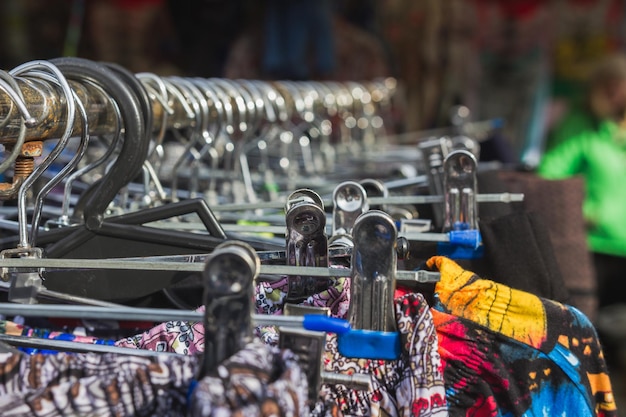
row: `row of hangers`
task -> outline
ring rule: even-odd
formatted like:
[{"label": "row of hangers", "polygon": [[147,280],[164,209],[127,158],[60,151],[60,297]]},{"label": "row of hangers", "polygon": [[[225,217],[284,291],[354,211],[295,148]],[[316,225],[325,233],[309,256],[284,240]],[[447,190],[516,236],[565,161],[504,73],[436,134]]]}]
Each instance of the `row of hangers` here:
[{"label": "row of hangers", "polygon": [[[152,74],[132,74],[117,65],[72,58],[61,59],[26,63],[0,76],[3,117],[0,132],[6,155],[0,167],[14,176],[0,196],[6,201],[17,200],[17,234],[3,236],[1,256],[12,299],[30,303],[42,295],[73,302],[101,305],[145,296],[187,278],[190,272],[181,268],[182,259],[208,253],[227,238],[241,237],[241,226],[230,222],[234,218],[258,220],[272,219],[279,231],[290,223],[284,210],[294,186],[306,181],[309,189],[332,190],[332,198],[322,201],[322,214],[333,207],[331,236],[346,234],[345,224],[372,207],[391,211],[403,235],[414,240],[460,241],[474,250],[479,246],[476,223],[478,201],[510,201],[520,196],[477,194],[475,178],[477,162],[471,151],[456,152],[461,134],[430,145],[427,159],[422,145],[420,161],[408,158],[412,164],[423,164],[422,175],[401,179],[402,187],[428,186],[440,182],[430,195],[390,195],[386,182],[376,179],[353,182],[338,181],[373,161],[359,156],[381,149],[376,141],[384,136],[384,120],[397,84],[391,79],[362,83],[263,81],[159,77]],[[432,233],[433,225],[415,217],[411,204],[439,204],[446,219],[440,235]],[[59,216],[40,225],[44,206],[54,188],[64,183]],[[111,274],[103,263],[132,263],[139,258],[155,260],[177,264],[157,271],[147,271],[147,261]],[[271,200],[259,201],[258,188],[266,185],[267,173],[284,167],[283,181],[273,192]],[[244,236],[255,250],[271,253],[285,250],[284,241]],[[174,162],[169,178],[158,175],[165,164],[166,145],[172,142],[184,150]],[[75,138],[73,153],[54,175],[46,173]],[[107,149],[98,159],[83,161],[95,138]],[[92,260],[93,269],[69,273],[63,269],[79,259]],[[42,155],[46,139],[55,144],[47,155]],[[89,177],[88,171],[107,166],[103,173]],[[200,192],[197,181],[206,178],[209,186]],[[32,185],[44,181],[35,196]],[[379,152],[385,162],[385,156],[398,154]],[[29,272],[16,272],[21,268],[31,268]],[[81,190],[75,196],[72,187]]]},{"label": "row of hangers", "polygon": [[[173,320],[204,321],[206,347],[199,378],[214,373],[218,364],[244,346],[252,337],[252,323],[280,326],[280,346],[300,353],[313,400],[323,383],[336,383],[363,390],[370,389],[370,375],[325,373],[321,361],[327,332],[337,333],[338,350],[344,357],[391,360],[400,356],[400,343],[392,305],[396,281],[407,285],[437,282],[439,274],[428,270],[403,270],[398,261],[409,255],[412,241],[436,242],[443,252],[455,257],[480,256],[482,244],[477,222],[479,202],[517,202],[521,195],[477,193],[477,144],[466,141],[460,126],[453,136],[436,138],[405,147],[382,146],[378,139],[385,137],[384,121],[396,86],[392,79],[363,83],[261,81],[159,77],[152,74],[132,74],[117,65],[65,58],[24,64],[0,76],[0,142],[6,148],[0,171],[13,179],[0,190],[5,212],[16,219],[2,221],[0,272],[10,303],[0,303],[0,315],[164,321]],[[329,284],[327,278],[347,276],[351,279],[350,309],[346,321],[326,317],[323,312],[300,311],[295,304]],[[251,314],[254,284],[288,276],[287,304],[294,306],[285,317]],[[137,350],[0,335],[0,341],[10,345],[68,351],[137,354]],[[175,309],[144,301],[156,293],[163,294]],[[426,218],[415,207],[431,207],[438,217]],[[167,146],[175,146],[179,153],[168,161]],[[88,152],[95,147],[102,152],[93,160]],[[206,308],[203,314],[191,310],[200,303]],[[403,174],[389,181],[394,171]]]}]

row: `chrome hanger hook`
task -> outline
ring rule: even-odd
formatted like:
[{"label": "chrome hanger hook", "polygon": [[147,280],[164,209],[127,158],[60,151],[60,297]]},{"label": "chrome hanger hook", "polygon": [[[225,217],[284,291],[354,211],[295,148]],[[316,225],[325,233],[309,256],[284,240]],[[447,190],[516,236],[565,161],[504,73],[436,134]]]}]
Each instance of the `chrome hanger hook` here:
[{"label": "chrome hanger hook", "polygon": [[73,130],[73,121],[75,120],[76,106],[74,99],[73,91],[65,77],[57,67],[49,62],[45,61],[34,61],[20,65],[9,72],[14,76],[24,74],[29,74],[33,75],[40,74],[42,70],[52,75],[56,80],[61,88],[66,100],[66,119],[68,122],[61,138],[45,160],[28,174],[18,186],[18,216],[20,241],[17,247],[24,248],[30,248],[31,246],[28,240],[27,220],[26,199],[28,190],[33,184],[61,153],[67,144]]}]

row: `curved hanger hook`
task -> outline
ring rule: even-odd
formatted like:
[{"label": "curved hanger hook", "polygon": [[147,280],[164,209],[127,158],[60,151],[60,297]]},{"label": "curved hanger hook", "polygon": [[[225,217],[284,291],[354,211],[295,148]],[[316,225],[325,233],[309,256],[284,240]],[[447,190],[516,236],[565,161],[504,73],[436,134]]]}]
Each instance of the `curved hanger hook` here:
[{"label": "curved hanger hook", "polygon": [[220,105],[223,111],[222,116],[223,116],[221,126],[220,132],[225,132],[229,135],[234,134],[235,130],[234,113],[232,103],[222,88],[215,83],[214,79],[204,79],[203,82],[205,94],[208,90]]},{"label": "curved hanger hook", "polygon": [[283,123],[289,120],[291,116],[285,98],[279,89],[273,84],[269,82],[265,81],[254,81],[255,83],[260,85],[263,90],[264,90],[269,101],[272,105],[276,112],[278,120]]},{"label": "curved hanger hook", "polygon": [[112,99],[117,101],[121,111],[125,136],[119,155],[105,176],[98,181],[82,195],[75,207],[75,214],[82,214],[84,218],[86,227],[90,230],[100,228],[104,219],[104,215],[107,208],[121,189],[131,181],[141,171],[143,162],[147,157],[149,145],[146,133],[151,128],[152,112],[150,101],[141,83],[131,74],[121,68],[94,62],[80,58],[59,58],[52,61],[67,77],[79,80],[90,79],[103,88]]},{"label": "curved hanger hook", "polygon": [[266,121],[273,123],[275,122],[275,113],[271,106],[268,108],[269,103],[267,98],[255,83],[249,80],[238,79],[233,81],[237,86],[238,89],[247,91],[254,103],[254,117],[252,123],[257,126]]},{"label": "curved hanger hook", "polygon": [[236,81],[244,88],[248,89],[255,98],[257,108],[261,114],[259,122],[267,122],[273,124],[278,121],[278,115],[272,101],[269,97],[268,92],[266,89],[266,84],[260,82],[249,80],[245,80],[241,79]]},{"label": "curved hanger hook", "polygon": [[[112,141],[107,146],[106,152],[99,158],[95,161],[70,174],[65,181],[64,190],[64,195],[62,205],[62,213],[59,219],[59,223],[63,225],[69,225],[69,211],[71,192],[72,186],[76,179],[99,167],[110,158],[117,148],[121,136],[122,116],[119,107],[115,101],[116,100],[109,100],[114,112],[116,116],[115,133]],[[99,91],[102,95],[106,97],[105,91],[99,86],[88,80],[83,80],[84,83]]]},{"label": "curved hanger hook", "polygon": [[35,202],[33,217],[31,222],[30,243],[33,247],[36,246],[36,241],[43,208],[43,202],[45,198],[54,187],[73,170],[74,170],[84,155],[89,141],[89,126],[87,113],[83,104],[77,94],[73,90],[73,97],[81,118],[82,129],[80,143],[76,153],[68,163],[50,180],[44,185],[37,195]]},{"label": "curved hanger hook", "polygon": [[[152,92],[155,99],[162,105],[164,110],[168,115],[174,115],[174,110],[169,103],[168,90],[166,85],[162,78],[152,73],[144,72],[135,74],[138,79],[143,82],[146,87]],[[156,90],[152,85],[156,86]]]},{"label": "curved hanger hook", "polygon": [[[203,93],[205,99],[210,108],[214,109],[215,116],[209,120],[210,124],[214,128],[209,132],[214,141],[212,144],[208,144],[198,153],[197,158],[202,159],[208,154],[211,160],[211,169],[213,172],[217,171],[220,158],[220,154],[216,146],[216,140],[222,131],[227,131],[227,125],[232,131],[232,108],[230,102],[224,103],[222,91],[219,94],[209,80],[202,78],[194,78],[191,80]],[[217,184],[217,180],[214,176],[209,179],[208,193],[205,197],[209,202],[213,201]]]},{"label": "curved hanger hook", "polygon": [[217,117],[209,120],[210,124],[215,128],[209,131],[211,137],[215,138],[223,127],[226,122],[226,110],[221,99],[217,95],[213,89],[208,84],[207,79],[197,78],[193,78],[189,80],[203,93],[203,99],[206,100],[209,107],[214,109]]},{"label": "curved hanger hook", "polygon": [[280,89],[282,96],[286,93],[290,96],[289,97],[293,103],[294,108],[296,112],[299,117],[303,114],[305,107],[304,100],[299,91],[295,87],[293,83],[289,81],[282,80],[275,83]]},{"label": "curved hanger hook", "polygon": [[250,137],[254,132],[254,128],[261,115],[263,104],[261,100],[258,107],[256,98],[251,91],[245,88],[240,84],[233,80],[227,79],[222,79],[226,84],[230,86],[230,92],[236,99],[239,98],[244,104],[243,114],[239,118],[244,120],[247,126],[246,130],[242,131],[244,138]]},{"label": "curved hanger hook", "polygon": [[162,144],[166,134],[168,117],[174,114],[174,109],[170,106],[167,87],[160,77],[152,73],[143,72],[135,75],[142,83],[146,89],[150,98],[154,99],[160,104],[163,109],[159,131],[153,139],[154,147],[149,153],[148,160],[157,152],[159,158],[163,158]]},{"label": "curved hanger hook", "polygon": [[196,152],[194,147],[201,138],[203,143],[203,148],[210,147],[213,143],[213,139],[210,135],[209,128],[209,114],[210,110],[203,93],[197,85],[184,78],[174,77],[173,82],[177,83],[182,92],[197,110],[196,113],[196,125],[192,131],[184,152],[174,165],[174,175],[172,181],[172,195],[177,195],[178,185],[178,177],[177,173],[180,167],[189,154],[192,156],[191,171],[191,182],[190,191],[192,195],[196,193],[198,188],[197,181],[199,165],[199,161],[202,157],[200,153]]},{"label": "curved hanger hook", "polygon": [[35,168],[29,176],[25,178],[18,191],[18,215],[20,242],[17,247],[24,248],[30,248],[31,246],[28,241],[26,199],[27,192],[33,184],[61,153],[66,146],[73,129],[73,122],[75,118],[76,108],[76,104],[74,100],[74,94],[65,77],[57,67],[51,63],[46,61],[31,61],[31,62],[23,64],[10,71],[10,75],[19,75],[25,73],[35,74],[33,71],[42,70],[52,74],[61,88],[66,99],[66,119],[68,122],[65,130],[61,138],[45,160]]},{"label": "curved hanger hook", "polygon": [[178,100],[182,107],[185,112],[188,119],[195,119],[196,115],[193,109],[189,105],[187,101],[182,94],[180,90],[175,87],[170,79],[162,79],[163,82],[167,91],[174,96]]},{"label": "curved hanger hook", "polygon": [[245,101],[241,95],[236,92],[226,79],[218,78],[212,78],[208,80],[215,85],[222,94],[222,100],[230,103],[234,101],[236,106],[237,112],[232,112],[233,116],[237,116],[238,123],[232,123],[232,131],[228,132],[233,139],[238,133],[243,133],[248,130],[247,117],[247,109]]},{"label": "curved hanger hook", "polygon": [[[177,96],[188,108],[192,110],[194,116],[195,122],[186,141],[184,150],[175,162],[172,170],[171,195],[171,199],[175,202],[179,201],[178,192],[178,171],[188,157],[198,140],[202,136],[203,122],[204,124],[203,115],[201,111],[200,101],[197,96],[193,94],[190,85],[185,83],[184,79],[177,77],[169,77],[167,81],[169,88],[173,91],[177,91]],[[182,142],[183,136],[178,130],[174,129],[173,131],[177,139]]]}]

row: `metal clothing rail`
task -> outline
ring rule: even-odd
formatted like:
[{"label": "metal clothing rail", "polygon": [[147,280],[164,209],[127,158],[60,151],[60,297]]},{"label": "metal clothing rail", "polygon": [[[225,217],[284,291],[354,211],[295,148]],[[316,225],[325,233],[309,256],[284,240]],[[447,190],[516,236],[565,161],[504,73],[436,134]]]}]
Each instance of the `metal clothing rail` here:
[{"label": "metal clothing rail", "polygon": [[[15,79],[24,97],[24,102],[35,122],[26,129],[26,140],[37,140],[56,139],[62,136],[68,121],[63,110],[64,100],[61,87],[55,83],[30,78],[28,79],[16,77]],[[106,93],[90,83],[70,80],[69,84],[84,105],[89,123],[89,133],[93,135],[104,134],[112,134],[116,132],[116,112],[110,99]],[[7,121],[0,128],[0,143],[5,143],[16,139],[19,135],[22,118],[19,109],[13,102],[9,94],[0,89],[0,116]],[[194,122],[185,110],[181,102],[173,99],[170,104],[171,111],[166,119],[169,127],[184,127],[191,126]],[[162,103],[152,96],[152,108],[154,115],[154,131],[160,130],[165,109]],[[79,135],[83,132],[78,114],[72,122],[74,126],[74,134]]]},{"label": "metal clothing rail", "polygon": [[[68,121],[63,110],[66,104],[62,87],[56,83],[43,79],[16,76],[12,77],[22,96],[24,104],[31,116],[26,133],[26,140],[41,140],[60,138]],[[286,84],[266,82],[265,87],[269,86],[275,93],[268,93],[268,97],[277,99],[281,94],[285,106],[295,112],[306,112],[304,105],[312,107],[311,97],[316,97],[319,103],[335,102],[339,105],[358,101],[357,98],[368,101],[359,103],[361,107],[368,102],[381,102],[389,99],[384,93],[393,94],[395,83],[394,78],[387,78],[382,83],[390,88],[377,88],[368,93],[364,83],[360,90],[349,90],[346,85],[339,83],[326,84],[320,83],[290,82]],[[234,82],[230,80],[171,77],[161,77],[151,74],[136,74],[137,79],[142,79],[144,86],[149,92],[154,116],[152,130],[156,132],[163,128],[164,120],[167,128],[184,128],[197,124],[196,114],[202,109],[195,109],[178,94],[171,94],[166,103],[154,88],[149,88],[149,81],[178,83],[182,84],[201,81],[222,84],[228,83],[230,87],[241,87],[257,81],[241,80]],[[84,105],[87,116],[90,134],[110,134],[116,131],[116,112],[108,95],[88,80],[80,81],[68,80],[69,85]],[[15,95],[7,90],[7,86],[0,84],[0,115],[4,122],[0,124],[0,143],[13,140],[19,136],[22,120],[21,108],[15,102]],[[246,94],[242,90],[241,97],[229,96],[231,108],[236,111],[248,111],[252,105],[243,100]],[[332,88],[345,88],[336,94],[351,95],[350,100],[329,97],[333,94]],[[75,135],[82,133],[78,114],[73,121]],[[259,97],[247,96],[258,103]],[[217,117],[216,111],[211,109],[212,116]]]}]

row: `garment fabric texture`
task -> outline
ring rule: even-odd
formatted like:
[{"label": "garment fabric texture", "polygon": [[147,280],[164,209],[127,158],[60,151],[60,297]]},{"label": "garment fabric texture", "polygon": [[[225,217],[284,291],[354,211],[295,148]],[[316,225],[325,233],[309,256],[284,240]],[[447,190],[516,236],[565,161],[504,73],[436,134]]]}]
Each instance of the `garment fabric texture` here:
[{"label": "garment fabric texture", "polygon": [[[161,323],[150,329],[142,333],[116,341],[114,346],[129,348],[149,350],[160,352],[168,352],[177,353],[185,355],[192,355],[204,352],[204,326],[202,322],[190,322],[177,320]],[[204,311],[204,306],[196,311]]]},{"label": "garment fabric texture", "polygon": [[[395,304],[397,325],[401,334],[403,350],[401,358],[395,361],[382,361],[344,358],[338,353],[335,336],[328,335],[324,359],[325,370],[346,373],[360,372],[372,375],[374,390],[367,392],[361,392],[338,385],[324,387],[319,401],[314,405],[312,413],[317,416],[333,415],[336,411],[346,415],[379,416],[447,416],[443,378],[437,346],[437,340],[428,305],[422,294],[410,294],[397,300]],[[164,323],[137,337],[118,341],[118,346],[141,348],[152,348],[183,353],[204,351],[204,333],[201,323],[170,322]],[[333,317],[345,318],[348,310],[350,290],[348,278],[334,278],[328,289],[303,301],[300,305],[328,307]],[[287,290],[287,278],[274,283],[262,283],[257,286],[255,297],[258,313],[271,314],[282,314]],[[278,343],[278,330],[271,325],[256,328],[256,335],[267,345],[274,346]]]},{"label": "garment fabric texture", "polygon": [[55,416],[149,416],[180,417],[239,415],[257,415],[308,416],[308,386],[293,352],[267,346],[258,341],[249,344],[219,365],[215,375],[207,376],[196,382],[195,380],[202,358],[198,356],[172,355],[148,358],[113,354],[89,354],[27,355],[20,353],[0,353],[0,415],[8,417]]},{"label": "garment fabric texture", "polygon": [[536,293],[541,296],[559,301],[565,301],[579,309],[593,321],[596,319],[598,302],[597,285],[592,256],[588,246],[582,208],[585,195],[585,187],[583,178],[575,177],[556,180],[548,180],[530,172],[503,171],[498,171],[497,175],[506,185],[506,189],[510,192],[524,194],[524,201],[519,204],[519,209],[539,216],[544,225],[543,230],[548,232],[548,238],[544,242],[550,242],[554,256],[562,277],[564,286],[570,294],[567,300]]},{"label": "garment fabric texture", "polygon": [[[109,339],[105,339],[92,336],[46,329],[42,328],[32,327],[7,320],[0,320],[0,334],[15,336],[23,336],[44,339],[68,341],[79,343],[105,345],[115,345],[115,340]],[[24,348],[22,347],[18,349],[30,354],[39,353],[56,353],[56,351],[51,351],[46,349],[34,348]]]},{"label": "garment fabric texture", "polygon": [[398,360],[391,361],[345,358],[338,352],[336,338],[333,334],[328,336],[324,356],[324,367],[326,371],[346,373],[363,373],[372,375],[372,388],[368,392],[349,389],[342,385],[324,385],[321,394],[324,403],[336,403],[343,414],[353,416],[394,416],[441,417],[448,416],[442,369],[438,349],[438,342],[429,307],[422,294],[409,294],[395,300],[395,316],[401,339],[402,353]]},{"label": "garment fabric texture", "polygon": [[[115,345],[121,347],[143,349],[164,352],[171,352],[189,355],[204,352],[204,327],[202,322],[170,321],[159,324],[145,332],[116,341]],[[309,306],[329,308],[331,316],[345,319],[349,306],[349,279],[342,277],[333,277],[327,290],[309,297],[300,304]],[[288,278],[285,277],[275,283],[263,282],[256,286],[255,293],[256,312],[260,314],[282,314],[285,299],[288,289]],[[266,332],[261,326],[256,333],[268,342],[276,343],[278,334],[271,326]],[[196,311],[204,312],[203,306]]]},{"label": "garment fabric texture", "polygon": [[595,330],[589,319],[576,308],[535,296],[477,276],[448,258],[434,257],[428,261],[428,266],[438,269],[442,276],[435,289],[436,304],[432,310],[439,340],[439,349],[444,367],[444,378],[450,415],[484,417],[507,416],[569,415],[575,410],[577,416],[617,416],[617,411],[603,353]]},{"label": "garment fabric texture", "polygon": [[197,383],[190,398],[189,409],[189,416],[212,417],[237,415],[244,416],[272,416],[297,417],[309,415],[307,378],[298,363],[296,356],[290,351],[268,346],[258,341],[250,344],[219,365],[214,375],[205,376]]},{"label": "garment fabric texture", "polygon": [[172,356],[148,358],[110,354],[65,354],[49,355],[37,354],[33,355],[2,353],[0,359],[0,415],[7,417],[46,416],[185,416],[189,386],[197,370],[198,358],[191,356]]},{"label": "garment fabric texture", "polygon": [[[324,385],[321,394],[321,401],[313,408],[313,415],[319,416],[329,414],[328,405],[337,405],[342,414],[357,416],[447,416],[443,377],[437,346],[437,340],[428,304],[422,294],[409,294],[395,300],[395,311],[397,326],[402,338],[402,357],[395,361],[384,361],[346,358],[338,353],[336,335],[328,334],[324,357],[325,371],[345,373],[363,373],[372,375],[372,389],[366,392],[350,389],[340,385]],[[326,291],[312,296],[300,304],[305,305],[329,308],[332,317],[346,318],[349,306],[350,294],[349,279],[338,277]],[[287,279],[272,283],[262,283],[257,289],[257,313],[281,314],[284,306],[284,299],[287,293]],[[257,327],[257,335],[266,343],[273,345],[277,343],[279,335],[275,326]]]}]

